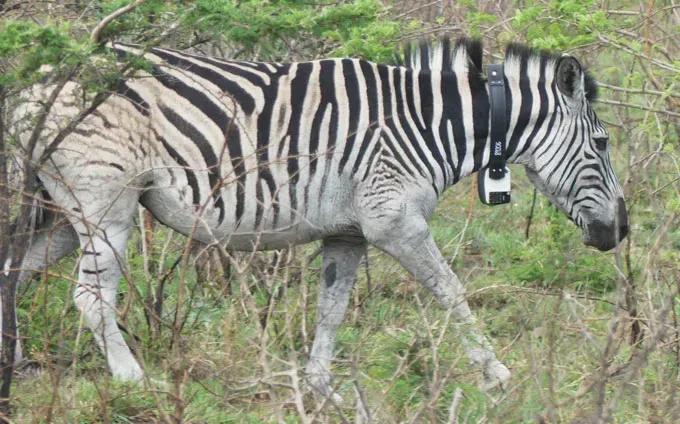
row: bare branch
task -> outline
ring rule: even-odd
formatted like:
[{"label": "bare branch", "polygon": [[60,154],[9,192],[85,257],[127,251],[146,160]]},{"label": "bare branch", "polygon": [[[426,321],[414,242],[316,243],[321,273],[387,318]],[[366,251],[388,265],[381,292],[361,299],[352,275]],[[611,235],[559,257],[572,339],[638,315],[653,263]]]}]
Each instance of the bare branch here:
[{"label": "bare branch", "polygon": [[641,105],[611,100],[602,99],[597,101],[600,103],[612,105],[627,107],[637,109],[649,111],[654,113],[663,114],[674,117],[680,118],[680,113],[664,110],[655,109],[651,108]]},{"label": "bare branch", "polygon": [[99,39],[101,33],[110,23],[124,14],[128,13],[147,1],[148,0],[136,0],[135,2],[121,8],[115,11],[103,19],[95,28],[92,32],[90,39],[93,44],[97,44],[100,42]]}]

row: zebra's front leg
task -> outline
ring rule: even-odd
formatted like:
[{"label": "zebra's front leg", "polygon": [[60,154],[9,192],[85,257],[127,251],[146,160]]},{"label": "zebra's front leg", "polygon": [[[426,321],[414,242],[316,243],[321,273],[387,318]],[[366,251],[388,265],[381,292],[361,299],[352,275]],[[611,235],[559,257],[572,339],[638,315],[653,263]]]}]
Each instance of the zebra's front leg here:
[{"label": "zebra's front leg", "polygon": [[89,237],[77,225],[76,228],[81,236],[82,257],[80,263],[78,286],[74,292],[75,302],[92,332],[100,348],[104,353],[113,376],[122,380],[141,380],[143,376],[142,369],[132,354],[118,327],[116,319],[116,296],[119,279],[121,275],[125,256],[126,245],[132,226],[132,222],[128,224],[120,224],[108,225],[104,230],[98,229]]},{"label": "zebra's front leg", "polygon": [[483,379],[480,383],[480,389],[485,390],[504,385],[510,377],[510,373],[506,366],[496,359],[489,342],[478,327],[465,297],[464,288],[441,254],[431,234],[424,218],[411,216],[398,225],[393,225],[381,232],[374,232],[372,238],[367,234],[368,240],[377,247],[393,256],[419,281],[428,289],[443,308],[452,310],[453,318],[463,327],[462,336],[462,344],[469,360],[482,370]]},{"label": "zebra's front leg", "polygon": [[308,364],[305,370],[308,382],[316,394],[325,397],[332,395],[336,403],[342,402],[342,398],[332,392],[330,365],[333,355],[334,341],[337,330],[342,321],[346,311],[351,290],[357,278],[357,270],[361,260],[366,255],[366,241],[362,238],[347,237],[341,238],[324,238],[322,279],[319,289],[318,302],[316,318],[316,332]]}]

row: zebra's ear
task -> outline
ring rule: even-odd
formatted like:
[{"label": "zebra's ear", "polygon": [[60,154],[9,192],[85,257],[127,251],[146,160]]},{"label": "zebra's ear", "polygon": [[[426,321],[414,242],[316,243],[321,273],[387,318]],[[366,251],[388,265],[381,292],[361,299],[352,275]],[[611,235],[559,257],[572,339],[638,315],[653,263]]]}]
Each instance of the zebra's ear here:
[{"label": "zebra's ear", "polygon": [[572,99],[575,99],[584,96],[584,81],[582,68],[579,62],[571,56],[564,56],[559,59],[555,76],[558,88],[563,94]]}]

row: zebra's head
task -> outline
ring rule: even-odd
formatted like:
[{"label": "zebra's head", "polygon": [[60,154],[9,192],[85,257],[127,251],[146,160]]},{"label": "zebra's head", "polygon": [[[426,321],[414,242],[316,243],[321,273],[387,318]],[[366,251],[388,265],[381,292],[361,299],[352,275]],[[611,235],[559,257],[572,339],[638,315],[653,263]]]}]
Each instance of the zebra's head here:
[{"label": "zebra's head", "polygon": [[[612,166],[608,149],[608,133],[590,105],[597,95],[597,86],[593,78],[583,70],[578,61],[570,56],[548,58],[541,56],[537,61],[536,67],[545,83],[545,100],[549,101],[549,111],[544,122],[545,130],[541,136],[534,138],[523,159],[528,177],[535,187],[582,229],[582,237],[584,244],[606,251],[616,247],[628,232],[627,214],[622,190]],[[531,59],[525,59],[524,69],[531,73]]]}]

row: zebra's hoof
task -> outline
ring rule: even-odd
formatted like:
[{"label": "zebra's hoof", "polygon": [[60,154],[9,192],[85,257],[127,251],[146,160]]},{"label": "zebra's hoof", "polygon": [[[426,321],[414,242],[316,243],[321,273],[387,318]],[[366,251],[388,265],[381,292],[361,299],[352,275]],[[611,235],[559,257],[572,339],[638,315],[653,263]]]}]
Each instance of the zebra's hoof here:
[{"label": "zebra's hoof", "polygon": [[496,388],[504,389],[511,376],[509,369],[499,361],[494,359],[482,369],[482,380],[479,384],[479,390],[486,391]]}]

